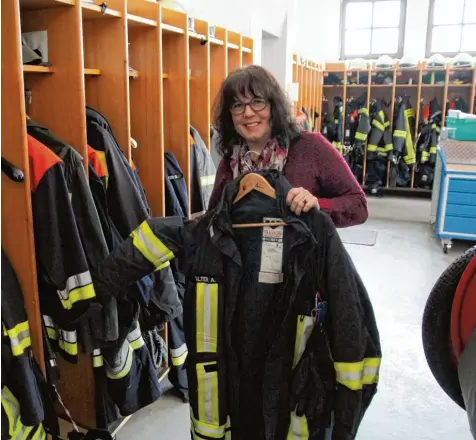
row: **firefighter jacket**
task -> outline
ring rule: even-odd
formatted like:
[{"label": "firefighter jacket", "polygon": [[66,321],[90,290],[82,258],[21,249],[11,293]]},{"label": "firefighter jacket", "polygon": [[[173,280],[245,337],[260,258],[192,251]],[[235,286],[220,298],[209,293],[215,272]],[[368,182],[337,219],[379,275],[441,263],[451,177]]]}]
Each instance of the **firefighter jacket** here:
[{"label": "firefighter jacket", "polygon": [[392,138],[390,128],[390,123],[387,116],[384,111],[381,104],[378,102],[373,102],[371,105],[371,121],[372,128],[368,139],[367,154],[367,160],[371,161],[377,159],[377,158],[392,159],[393,155],[393,149]]},{"label": "firefighter jacket", "polygon": [[[29,119],[27,123],[27,129],[29,134],[53,151],[64,162],[64,173],[73,211],[84,252],[89,266],[95,266],[107,256],[109,252],[96,208],[83,165],[81,155],[45,127]],[[97,313],[92,314],[90,309],[88,318],[80,321],[81,341],[90,354],[97,346],[96,337],[106,341],[114,341],[118,338],[117,304],[115,298],[111,296],[106,298],[104,303]]]},{"label": "firefighter jacket", "polygon": [[396,102],[395,106],[393,130],[393,144],[394,154],[397,159],[403,158],[406,165],[411,166],[415,164],[416,158],[414,143],[415,123],[415,112],[411,104],[409,96],[405,96]]},{"label": "firefighter jacket", "polygon": [[437,147],[439,138],[442,114],[441,108],[435,98],[428,104],[424,107],[422,112],[421,112],[423,120],[421,126],[419,136],[417,140],[417,145],[418,161],[420,165],[429,164],[433,165],[436,163]]},{"label": "firefighter jacket", "polygon": [[31,181],[30,179],[35,244],[38,273],[38,282],[41,311],[51,339],[55,339],[59,348],[66,359],[75,362],[78,351],[76,325],[89,309],[91,302],[95,301],[96,297],[89,269],[71,203],[63,163],[60,158],[44,145],[28,134],[28,149]]},{"label": "firefighter jacket", "polygon": [[[282,175],[274,171],[263,172],[276,191],[276,200],[254,191],[236,204],[232,204],[239,189],[240,177],[226,185],[219,206],[196,221],[185,221],[180,218],[148,219],[118,248],[93,271],[98,292],[115,292],[175,257],[183,261],[187,278],[187,291],[184,305],[186,338],[189,351],[187,366],[190,390],[192,436],[196,439],[258,439],[313,438],[325,428],[297,416],[289,408],[289,387],[294,366],[299,360],[315,322],[312,313],[317,291],[328,303],[328,318],[325,328],[329,335],[337,383],[330,407],[334,415],[333,439],[350,439],[355,437],[358,426],[376,390],[381,355],[378,331],[369,297],[329,217],[317,209],[298,218],[289,211],[284,199],[291,186]],[[282,219],[289,225],[282,229],[232,229],[232,223],[262,222],[264,217]]]},{"label": "firefighter jacket", "polygon": [[[23,297],[17,277],[6,255],[2,250],[1,265],[2,333],[2,361],[1,365],[2,375],[1,383],[2,389],[2,438],[17,440],[29,439],[46,440],[45,421],[45,411],[52,407],[44,404],[40,386],[37,380],[38,370],[31,352],[31,341],[29,325],[23,303]],[[57,425],[51,428],[57,429]],[[56,418],[53,414],[56,423]]]},{"label": "firefighter jacket", "polygon": [[326,98],[324,97],[322,101],[322,109],[321,114],[322,112],[321,132],[323,136],[327,138],[330,142],[332,142],[328,136],[329,136],[329,132],[328,131],[330,122],[329,117],[329,104]]},{"label": "firefighter jacket", "polygon": [[[93,364],[96,368],[104,367],[106,374],[108,392],[122,415],[126,416],[155,401],[160,395],[160,388],[149,350],[145,344],[141,331],[139,316],[144,317],[145,331],[158,323],[170,320],[182,312],[181,306],[169,264],[165,264],[156,272],[139,279],[117,298],[118,306],[119,337],[114,342],[94,351]],[[100,222],[110,228],[106,234],[112,238],[113,249],[118,246],[130,233],[149,216],[149,211],[143,190],[135,170],[128,162],[121,150],[106,119],[98,112],[88,107],[86,112],[88,143],[97,156],[102,166],[96,169],[95,201],[102,206],[97,210],[104,219]],[[101,294],[101,300],[109,296]]]},{"label": "firefighter jacket", "polygon": [[208,208],[210,198],[214,185],[216,172],[216,168],[207,147],[197,131],[194,127],[190,126],[191,156],[191,213],[193,218],[204,214]]}]

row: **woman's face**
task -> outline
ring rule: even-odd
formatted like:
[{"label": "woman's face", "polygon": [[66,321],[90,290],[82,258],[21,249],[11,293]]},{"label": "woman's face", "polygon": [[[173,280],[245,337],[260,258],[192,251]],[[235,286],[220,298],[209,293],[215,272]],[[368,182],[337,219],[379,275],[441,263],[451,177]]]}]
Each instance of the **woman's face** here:
[{"label": "woman's face", "polygon": [[243,137],[247,143],[258,143],[268,141],[271,136],[271,128],[270,123],[271,111],[269,103],[264,98],[256,97],[247,92],[245,95],[238,95],[230,110],[235,129],[239,135]]}]

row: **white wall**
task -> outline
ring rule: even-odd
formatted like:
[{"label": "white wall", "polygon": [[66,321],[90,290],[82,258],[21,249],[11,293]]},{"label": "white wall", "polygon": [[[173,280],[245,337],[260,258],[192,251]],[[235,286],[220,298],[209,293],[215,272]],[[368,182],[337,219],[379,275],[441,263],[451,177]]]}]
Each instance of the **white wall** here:
[{"label": "white wall", "polygon": [[[297,39],[294,47],[296,52],[318,62],[337,60],[340,56],[340,16],[341,0],[298,0]],[[425,57],[426,40],[429,0],[407,0],[407,5],[404,50],[404,54],[421,58]]]}]

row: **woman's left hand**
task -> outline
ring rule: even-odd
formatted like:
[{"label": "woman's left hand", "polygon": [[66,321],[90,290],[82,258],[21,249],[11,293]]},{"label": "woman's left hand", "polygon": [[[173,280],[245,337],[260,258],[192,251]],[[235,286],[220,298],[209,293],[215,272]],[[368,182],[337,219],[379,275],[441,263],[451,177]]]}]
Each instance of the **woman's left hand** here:
[{"label": "woman's left hand", "polygon": [[301,187],[299,188],[294,188],[289,191],[287,197],[287,203],[290,207],[290,210],[299,216],[303,212],[307,212],[314,208],[319,209],[318,199],[315,197],[308,191]]}]

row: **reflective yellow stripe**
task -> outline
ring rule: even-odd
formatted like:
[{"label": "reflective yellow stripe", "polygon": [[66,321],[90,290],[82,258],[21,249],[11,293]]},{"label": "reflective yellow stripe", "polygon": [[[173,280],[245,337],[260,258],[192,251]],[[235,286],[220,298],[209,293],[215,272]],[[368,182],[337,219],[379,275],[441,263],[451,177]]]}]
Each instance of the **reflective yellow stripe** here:
[{"label": "reflective yellow stripe", "polygon": [[385,128],[389,126],[390,124],[390,122],[389,121],[385,121],[383,125],[384,125]]},{"label": "reflective yellow stripe", "polygon": [[362,389],[363,385],[377,383],[379,370],[381,359],[379,358],[367,358],[362,361],[353,363],[345,363],[337,362],[335,363],[336,377],[337,381],[351,390],[358,390]]},{"label": "reflective yellow stripe", "polygon": [[93,352],[93,367],[96,368],[102,367],[104,364],[103,355],[102,357],[101,350],[99,349],[95,349]]},{"label": "reflective yellow stripe", "polygon": [[355,137],[355,139],[363,141],[365,141],[365,140],[367,136],[365,133],[356,132]]},{"label": "reflective yellow stripe", "polygon": [[[203,424],[213,425],[215,429],[219,426],[218,384],[218,371],[206,371],[206,366],[214,366],[216,369],[216,362],[207,362],[207,363],[196,364],[198,396],[198,411],[199,413],[198,420]],[[221,426],[221,435],[224,436],[224,426]]]},{"label": "reflective yellow stripe", "polygon": [[314,327],[315,322],[315,318],[311,317],[312,316],[299,315],[297,319],[297,325],[295,345],[293,364],[293,368],[297,365],[303,353],[312,331]]},{"label": "reflective yellow stripe", "polygon": [[187,357],[188,353],[187,345],[184,342],[179,348],[170,350],[172,359],[172,365],[177,366],[183,365]]},{"label": "reflective yellow stripe", "polygon": [[9,338],[13,355],[16,356],[21,356],[25,351],[25,350],[31,346],[31,340],[28,321],[23,321],[14,326],[13,328],[9,329],[4,328],[4,332]]},{"label": "reflective yellow stripe", "polygon": [[2,389],[2,395],[1,399],[3,408],[7,416],[9,427],[8,426],[10,438],[15,438],[16,433],[21,429],[20,412],[19,402],[12,393],[6,385]]},{"label": "reflective yellow stripe", "polygon": [[430,146],[429,150],[429,154],[436,154],[437,152],[437,147],[435,146]]},{"label": "reflective yellow stripe", "polygon": [[375,152],[377,149],[377,145],[372,144],[368,144],[368,146],[367,150],[370,152]]},{"label": "reflective yellow stripe", "polygon": [[41,440],[46,439],[46,433],[42,424],[40,424],[37,429],[31,440]]},{"label": "reflective yellow stripe", "polygon": [[402,130],[394,130],[393,135],[395,137],[406,138],[407,132]]},{"label": "reflective yellow stripe", "polygon": [[415,111],[412,107],[411,109],[408,109],[404,110],[404,114],[407,118],[412,117],[416,115]]},{"label": "reflective yellow stripe", "polygon": [[60,329],[58,333],[59,337],[58,344],[61,349],[72,356],[76,356],[78,353],[77,335],[76,331],[68,331]]},{"label": "reflective yellow stripe", "polygon": [[380,149],[386,152],[392,151],[393,149],[393,145],[391,144],[387,144],[382,148]]},{"label": "reflective yellow stripe", "polygon": [[207,176],[201,176],[200,178],[200,182],[201,186],[206,186],[213,185],[215,182],[215,175],[209,175]]},{"label": "reflective yellow stripe", "polygon": [[66,284],[64,290],[58,290],[57,292],[63,306],[66,310],[70,310],[77,302],[90,299],[95,297],[95,293],[91,276],[89,271],[85,271],[85,272],[71,276],[66,280]]},{"label": "reflective yellow stripe", "polygon": [[429,160],[430,153],[426,151],[423,151],[421,157],[421,162],[424,163]]},{"label": "reflective yellow stripe", "polygon": [[293,412],[291,412],[290,425],[287,437],[287,440],[309,440],[309,432],[307,420],[305,416],[299,417]]},{"label": "reflective yellow stripe", "polygon": [[173,259],[174,255],[172,251],[166,247],[164,243],[158,238],[155,235],[146,221],[144,221],[138,228],[131,233],[133,240],[133,244],[146,259],[156,267],[164,266],[163,264]]},{"label": "reflective yellow stripe", "polygon": [[[195,418],[191,410],[191,421],[193,438],[199,440],[203,440],[203,437],[210,438],[219,439],[223,439],[225,434],[225,428],[230,424],[225,425],[211,424],[204,422]],[[225,437],[226,438],[232,438],[230,437]]]},{"label": "reflective yellow stripe", "polygon": [[124,365],[114,370],[107,368],[106,373],[109,378],[115,380],[120,379],[126,376],[130,371],[132,365],[133,357],[133,351],[128,341],[125,341],[121,350],[122,359],[124,359]]},{"label": "reflective yellow stripe", "polygon": [[230,419],[231,418],[227,417],[227,422],[225,428],[225,440],[232,440],[232,435]]},{"label": "reflective yellow stripe", "polygon": [[384,125],[382,123],[375,119],[372,120],[372,125],[376,127],[378,129],[382,131],[386,130],[385,129]]},{"label": "reflective yellow stripe", "polygon": [[47,327],[47,333],[49,338],[55,340],[59,339],[58,338],[58,335],[57,330],[53,328]]},{"label": "reflective yellow stripe", "polygon": [[127,335],[127,340],[134,351],[135,350],[139,349],[146,344],[142,336],[142,334],[139,326],[137,323],[137,327],[133,330]]},{"label": "reflective yellow stripe", "polygon": [[170,262],[167,262],[163,264],[162,265],[155,268],[154,271],[155,273],[155,271],[159,271],[165,268],[170,266]]},{"label": "reflective yellow stripe", "polygon": [[196,284],[196,321],[197,325],[196,330],[196,336],[197,352],[202,353],[217,353],[218,323],[218,284],[213,283],[209,284],[200,282]]},{"label": "reflective yellow stripe", "polygon": [[368,108],[364,107],[360,110],[361,114],[367,115],[367,116],[369,115],[369,111]]}]

